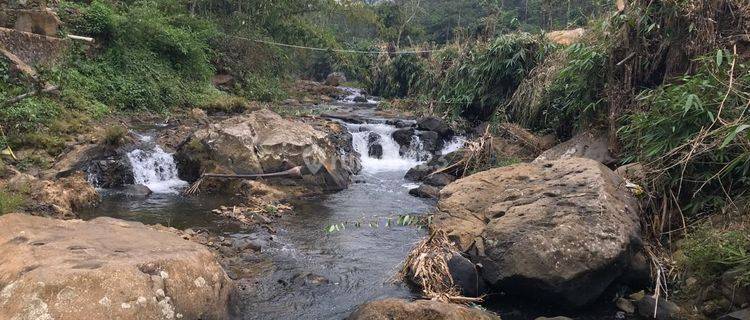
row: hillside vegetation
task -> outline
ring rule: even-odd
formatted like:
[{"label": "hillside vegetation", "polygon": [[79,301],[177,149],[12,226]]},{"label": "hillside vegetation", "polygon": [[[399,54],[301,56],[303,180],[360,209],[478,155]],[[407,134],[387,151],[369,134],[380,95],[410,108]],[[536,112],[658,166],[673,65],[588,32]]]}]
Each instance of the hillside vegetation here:
[{"label": "hillside vegetation", "polygon": [[[219,0],[106,0],[80,1],[63,0],[55,9],[65,25],[61,33],[92,37],[94,44],[76,43],[62,64],[40,70],[42,80],[61,86],[60,95],[39,95],[0,107],[0,148],[44,150],[13,164],[18,168],[45,167],[77,136],[90,130],[90,122],[119,115],[180,113],[195,107],[210,110],[243,110],[252,101],[279,102],[289,97],[295,79],[323,80],[330,72],[343,72],[350,81],[387,100],[386,106],[408,106],[413,112],[441,116],[468,130],[486,122],[496,133],[501,123],[512,122],[539,134],[553,134],[562,141],[592,128],[610,133],[610,148],[619,158],[618,165],[639,164],[643,167],[640,184],[647,213],[642,219],[658,265],[674,271],[669,278],[679,284],[691,276],[709,284],[728,270],[739,269],[743,285],[750,283],[750,237],[745,219],[750,183],[750,4],[744,0],[692,1],[629,1],[623,10],[617,10],[614,1],[582,0],[564,2],[543,0],[480,1],[418,0],[389,1],[277,0],[245,1]],[[29,91],[40,84],[19,74],[11,74],[9,61],[0,60],[0,102]],[[571,45],[556,44],[544,35],[547,30],[585,28],[583,37]],[[215,75],[231,75],[232,83],[220,86],[211,84]],[[286,48],[273,43],[330,49],[321,51]],[[428,50],[420,54],[395,54],[402,50]],[[348,53],[339,50],[373,51],[380,54]]]}]

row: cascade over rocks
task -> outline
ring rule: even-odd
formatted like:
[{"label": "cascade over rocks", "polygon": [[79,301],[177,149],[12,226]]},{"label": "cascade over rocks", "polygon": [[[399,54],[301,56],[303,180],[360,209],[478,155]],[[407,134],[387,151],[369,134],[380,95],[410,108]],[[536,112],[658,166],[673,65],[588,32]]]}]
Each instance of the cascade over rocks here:
[{"label": "cascade over rocks", "polygon": [[430,300],[419,300],[411,302],[400,299],[386,299],[367,303],[361,306],[346,319],[351,320],[500,320],[500,317],[478,309],[470,308],[460,305]]},{"label": "cascade over rocks", "polygon": [[103,159],[91,161],[85,168],[86,173],[96,178],[95,184],[99,187],[104,188],[115,188],[133,184],[135,180],[134,181],[133,169],[131,164],[125,156],[118,156],[116,157],[110,157]]},{"label": "cascade over rocks", "polygon": [[383,148],[380,135],[374,132],[370,132],[367,137],[368,141],[368,156],[379,159],[381,159],[383,155]]},{"label": "cascade over rocks", "polygon": [[203,172],[216,173],[255,174],[280,172],[296,166],[303,166],[303,181],[284,180],[284,184],[300,184],[307,187],[324,191],[344,190],[350,182],[352,175],[360,168],[356,154],[339,151],[347,146],[337,146],[333,141],[347,141],[348,137],[333,138],[324,132],[304,123],[285,119],[270,110],[264,109],[245,115],[238,115],[196,131],[178,150],[175,156],[181,178],[188,181],[196,181]]},{"label": "cascade over rocks", "polygon": [[449,236],[469,257],[473,262],[482,265],[481,275],[492,289],[574,307],[580,307],[592,302],[614,281],[627,271],[631,259],[640,245],[640,225],[636,200],[624,186],[624,181],[605,166],[593,160],[581,158],[568,158],[555,161],[543,161],[521,164],[484,171],[456,181],[442,190],[433,228],[447,231]]},{"label": "cascade over rocks", "polygon": [[86,222],[79,220],[62,221],[13,213],[0,217],[0,319],[124,319],[225,319],[228,315],[228,301],[233,285],[211,252],[201,245],[180,238],[174,229],[146,226],[140,223],[123,221],[111,218],[99,218]]},{"label": "cascade over rocks", "polygon": [[424,131],[422,132],[418,132],[417,135],[422,143],[424,150],[434,154],[442,149],[443,145],[443,141],[437,133],[433,131]]},{"label": "cascade over rocks", "polygon": [[393,140],[397,142],[400,146],[409,146],[411,143],[412,138],[415,134],[415,130],[410,128],[408,129],[400,129],[393,132],[392,135]]}]

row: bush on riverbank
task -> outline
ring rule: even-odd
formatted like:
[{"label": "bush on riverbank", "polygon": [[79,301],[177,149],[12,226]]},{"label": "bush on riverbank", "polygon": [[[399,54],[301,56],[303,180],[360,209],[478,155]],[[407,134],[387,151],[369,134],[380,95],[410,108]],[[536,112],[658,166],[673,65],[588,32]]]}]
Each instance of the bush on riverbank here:
[{"label": "bush on riverbank", "polygon": [[684,249],[683,256],[678,258],[678,265],[694,274],[702,281],[706,283],[714,283],[726,272],[732,270],[738,272],[738,276],[734,285],[741,287],[750,287],[750,228],[744,224],[736,224],[725,227],[713,227],[706,225],[699,227],[691,233],[681,245]]},{"label": "bush on riverbank", "polygon": [[489,42],[479,41],[456,47],[448,47],[426,58],[411,54],[399,55],[391,58],[383,54],[372,72],[369,90],[375,94],[390,97],[400,97],[413,96],[436,103],[440,109],[455,118],[462,117],[472,120],[486,119],[492,116],[498,106],[503,104],[524,78],[538,63],[542,62],[553,47],[543,36],[524,33],[514,33],[500,36]]}]

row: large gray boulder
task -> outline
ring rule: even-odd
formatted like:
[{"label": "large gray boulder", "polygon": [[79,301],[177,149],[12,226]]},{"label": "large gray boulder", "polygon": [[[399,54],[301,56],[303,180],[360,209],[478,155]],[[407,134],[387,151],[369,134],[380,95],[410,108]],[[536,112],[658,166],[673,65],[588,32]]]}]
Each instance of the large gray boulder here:
[{"label": "large gray boulder", "polygon": [[605,166],[593,160],[580,158],[569,158],[555,161],[519,164],[478,173],[452,183],[441,191],[437,214],[433,228],[446,230],[451,238],[474,262],[482,265],[482,276],[494,290],[507,292],[575,307],[582,306],[594,301],[607,287],[627,270],[630,260],[640,245],[640,227],[638,207],[635,200],[624,186],[624,181]]},{"label": "large gray boulder", "polygon": [[180,238],[175,232],[110,218],[100,218],[87,222],[79,220],[64,221],[18,214],[8,214],[0,217],[0,319],[123,319],[224,319],[228,317],[228,302],[233,285],[211,252],[203,246]]},{"label": "large gray boulder", "polygon": [[181,177],[189,181],[195,181],[202,172],[213,172],[243,174],[276,173],[298,166],[303,167],[303,176],[301,181],[285,181],[284,184],[295,183],[312,189],[324,191],[333,191],[345,189],[349,184],[352,176],[359,167],[358,159],[354,153],[339,152],[339,148],[329,135],[305,123],[285,119],[270,110],[264,109],[245,115],[235,116],[197,131],[178,150],[175,157]]}]

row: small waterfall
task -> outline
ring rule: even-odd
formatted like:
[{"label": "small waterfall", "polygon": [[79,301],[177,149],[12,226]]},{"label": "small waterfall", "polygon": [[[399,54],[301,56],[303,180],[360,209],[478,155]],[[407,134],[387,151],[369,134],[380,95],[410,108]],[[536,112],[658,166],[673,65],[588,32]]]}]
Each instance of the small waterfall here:
[{"label": "small waterfall", "polygon": [[361,89],[342,86],[336,87],[345,92],[346,92],[346,96],[341,99],[341,101],[347,104],[365,103],[370,104],[377,104],[379,101],[367,98],[363,90]]},{"label": "small waterfall", "polygon": [[[412,144],[407,151],[403,153],[403,157],[400,153],[401,148],[397,142],[393,140],[392,135],[398,128],[385,124],[347,124],[349,131],[352,133],[354,149],[361,155],[361,160],[364,171],[368,172],[391,171],[405,171],[427,159],[430,155],[424,151],[419,140],[412,140]],[[379,137],[379,143],[382,147],[382,157],[378,158],[369,156],[368,151],[368,139],[373,133]]]},{"label": "small waterfall", "polygon": [[445,155],[458,150],[463,147],[466,143],[466,139],[460,136],[454,136],[453,139],[445,143],[445,144],[440,152],[441,155]]},{"label": "small waterfall", "polygon": [[135,183],[145,185],[155,193],[179,193],[180,189],[186,187],[188,183],[178,178],[178,171],[172,155],[164,151],[161,147],[154,143],[151,143],[152,137],[142,136],[140,140],[144,142],[144,148],[131,151],[127,155],[132,167]]}]

